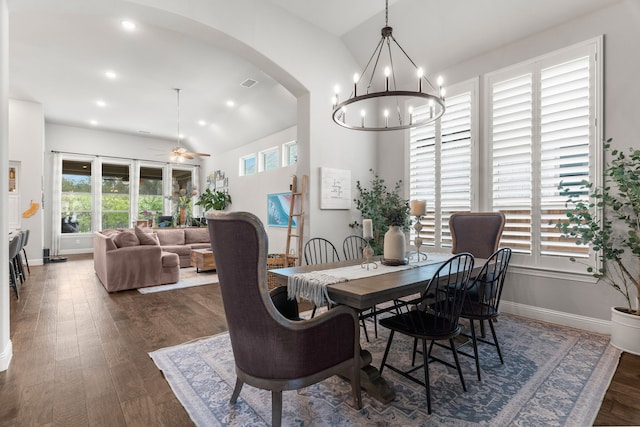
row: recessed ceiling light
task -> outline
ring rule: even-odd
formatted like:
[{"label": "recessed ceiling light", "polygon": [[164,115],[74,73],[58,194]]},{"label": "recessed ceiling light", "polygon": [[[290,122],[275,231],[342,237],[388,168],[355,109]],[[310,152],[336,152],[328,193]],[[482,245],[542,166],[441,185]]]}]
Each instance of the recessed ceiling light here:
[{"label": "recessed ceiling light", "polygon": [[99,99],[96,101],[96,105],[100,107],[105,107],[107,105],[105,101],[100,99]]},{"label": "recessed ceiling light", "polygon": [[117,78],[117,74],[113,71],[110,70],[106,70],[104,74],[107,78],[112,80]]},{"label": "recessed ceiling light", "polygon": [[226,103],[227,106],[229,107],[233,107],[235,104],[236,103],[232,100],[228,100]]},{"label": "recessed ceiling light", "polygon": [[136,25],[134,22],[127,20],[123,20],[121,23],[122,28],[128,31],[132,31],[136,29]]},{"label": "recessed ceiling light", "polygon": [[203,120],[199,120],[198,123],[200,126],[205,126],[206,124],[207,123]]},{"label": "recessed ceiling light", "polygon": [[95,120],[90,120],[89,124],[90,123],[93,126],[97,126],[98,124],[99,123]]}]

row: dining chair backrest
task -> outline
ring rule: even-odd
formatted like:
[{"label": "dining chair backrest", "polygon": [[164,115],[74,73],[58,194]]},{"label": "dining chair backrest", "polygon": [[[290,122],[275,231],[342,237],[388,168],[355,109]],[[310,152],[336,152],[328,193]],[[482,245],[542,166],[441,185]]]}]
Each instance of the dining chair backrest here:
[{"label": "dining chair backrest", "polygon": [[31,230],[27,229],[23,231],[23,239],[22,246],[23,248],[27,246],[29,239],[30,231]]},{"label": "dining chair backrest", "polygon": [[363,258],[363,250],[367,243],[365,239],[360,236],[356,235],[352,235],[346,237],[343,242],[343,251],[345,260],[354,260]]},{"label": "dining chair backrest", "polygon": [[499,312],[499,305],[506,275],[512,251],[510,248],[502,248],[489,257],[476,277],[469,286],[463,312],[472,315],[484,317],[490,317],[497,316]]},{"label": "dining chair backrest", "polygon": [[423,325],[418,325],[419,329],[428,330],[432,333],[445,335],[451,333],[459,328],[458,322],[472,271],[474,266],[474,257],[469,253],[462,253],[453,256],[439,267],[437,271],[431,279],[422,295],[422,301],[420,308],[430,314],[429,324]]},{"label": "dining chair backrest", "polygon": [[501,212],[458,212],[451,215],[449,221],[449,225],[452,241],[452,253],[455,254],[465,252],[471,253],[474,257],[479,258],[487,259],[498,249],[505,223],[505,215]]},{"label": "dining chair backrest", "polygon": [[334,245],[329,240],[322,238],[312,238],[304,245],[304,256],[306,264],[309,265],[322,264],[341,261],[339,255]]},{"label": "dining chair backrest", "polygon": [[20,234],[16,234],[9,242],[9,261],[13,261],[14,258],[18,255],[19,251],[20,251],[22,238]]}]

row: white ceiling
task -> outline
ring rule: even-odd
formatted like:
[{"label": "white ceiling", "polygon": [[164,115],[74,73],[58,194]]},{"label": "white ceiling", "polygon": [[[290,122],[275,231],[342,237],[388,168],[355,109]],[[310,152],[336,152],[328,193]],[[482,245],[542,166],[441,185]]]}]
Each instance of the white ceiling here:
[{"label": "white ceiling", "polygon": [[[177,30],[180,25],[166,25],[180,18],[150,13],[148,9],[120,0],[9,0],[10,22],[10,97],[42,103],[47,121],[91,128],[90,119],[98,122],[97,128],[175,140],[177,131],[176,87],[181,89],[181,130],[190,149],[214,154],[257,139],[296,124],[296,100],[291,94],[257,67],[215,46],[207,40],[195,38]],[[395,36],[414,60],[431,68],[440,69],[620,0],[391,0],[389,17]],[[341,38],[363,66],[372,51],[384,22],[384,0],[264,0]],[[139,25],[136,31],[128,33],[119,28],[122,17],[129,17]],[[119,78],[111,82],[102,75],[107,68],[118,72]],[[260,82],[249,90],[239,85],[248,77]],[[94,103],[100,98],[108,105],[102,109]],[[225,105],[230,98],[237,104],[233,109]],[[197,125],[198,120],[205,120],[206,126]]]}]

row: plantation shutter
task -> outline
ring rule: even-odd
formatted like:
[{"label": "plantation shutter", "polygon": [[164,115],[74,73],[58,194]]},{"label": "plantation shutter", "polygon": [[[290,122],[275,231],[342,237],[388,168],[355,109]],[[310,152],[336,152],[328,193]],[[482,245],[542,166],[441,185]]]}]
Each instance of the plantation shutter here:
[{"label": "plantation shutter", "polygon": [[467,92],[446,100],[446,111],[441,119],[440,128],[441,138],[440,185],[441,205],[440,212],[441,224],[440,228],[441,242],[441,247],[452,247],[452,241],[449,229],[449,218],[452,213],[471,210],[471,173],[472,169],[471,146],[471,93]]},{"label": "plantation shutter", "polygon": [[559,230],[549,223],[555,224],[559,220],[564,218],[566,196],[559,195],[558,186],[562,180],[564,186],[571,186],[572,193],[582,193],[588,200],[588,192],[580,188],[583,180],[589,181],[590,107],[590,57],[586,56],[581,58],[546,68],[541,70],[541,94],[540,121],[541,179],[540,183],[541,199],[541,255],[588,256],[588,248],[584,246],[577,246],[573,240],[562,238]]},{"label": "plantation shutter", "polygon": [[532,199],[532,148],[533,126],[533,82],[531,72],[510,79],[491,83],[491,112],[492,162],[492,182],[493,186],[492,201],[494,210],[502,211],[507,218],[501,242],[501,246],[510,247],[514,252],[531,253]]},{"label": "plantation shutter", "polygon": [[[425,245],[431,246],[435,246],[435,212],[436,190],[436,142],[435,133],[436,129],[435,124],[431,124],[412,129],[410,133],[410,153],[409,166],[410,200],[426,200],[427,212],[422,221],[423,227],[420,233]],[[421,116],[429,114],[428,108],[414,110],[414,117],[418,120],[422,119]]]},{"label": "plantation shutter", "polygon": [[[472,196],[471,185],[472,165],[472,104],[473,96],[470,90],[457,95],[452,96],[445,100],[446,112],[436,123],[410,130],[410,149],[409,166],[410,200],[426,200],[427,214],[423,217],[421,235],[426,246],[451,247],[452,243],[448,225],[450,215],[454,212],[471,210]],[[413,114],[415,119],[430,113],[428,106],[415,109]]]}]

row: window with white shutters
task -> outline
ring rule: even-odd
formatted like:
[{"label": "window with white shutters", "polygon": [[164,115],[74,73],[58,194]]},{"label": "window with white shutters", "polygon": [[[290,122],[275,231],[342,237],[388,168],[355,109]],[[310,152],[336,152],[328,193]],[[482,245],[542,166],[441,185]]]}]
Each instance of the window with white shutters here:
[{"label": "window with white shutters", "polygon": [[[422,220],[423,227],[421,233],[425,245],[440,248],[450,248],[452,244],[448,224],[450,214],[459,211],[470,211],[472,207],[472,173],[474,166],[472,143],[475,139],[476,127],[472,125],[475,113],[475,99],[477,80],[448,89],[449,95],[445,101],[446,111],[440,120],[432,124],[410,130],[410,153],[409,168],[410,200],[426,200],[427,213]],[[416,119],[421,115],[430,114],[428,107],[416,109],[413,114]]]},{"label": "window with white shutters", "polygon": [[564,217],[566,196],[559,194],[558,185],[571,186],[574,193],[582,193],[586,199],[588,195],[582,187],[582,181],[599,182],[597,167],[602,157],[602,136],[597,124],[597,114],[601,109],[601,65],[596,62],[601,43],[600,38],[486,76],[486,95],[488,99],[487,136],[489,147],[491,193],[490,197],[492,210],[505,212],[506,223],[501,245],[511,247],[523,265],[552,269],[562,268],[570,257],[590,257],[588,249],[564,238],[554,224]]}]

